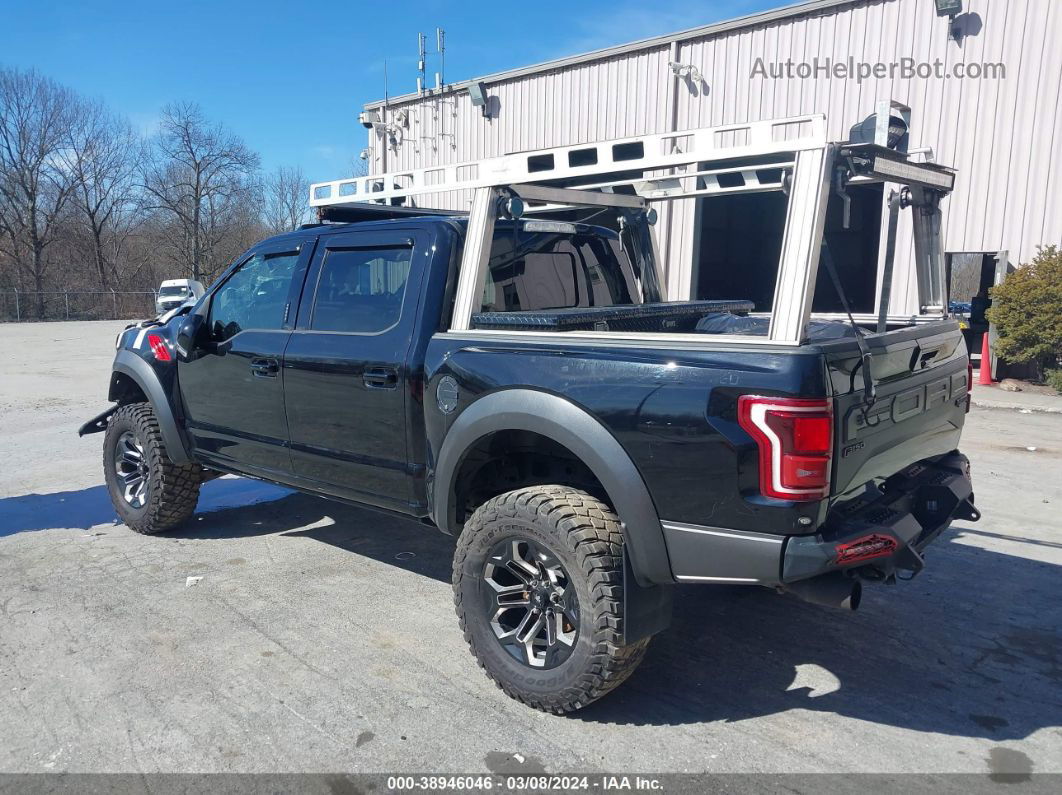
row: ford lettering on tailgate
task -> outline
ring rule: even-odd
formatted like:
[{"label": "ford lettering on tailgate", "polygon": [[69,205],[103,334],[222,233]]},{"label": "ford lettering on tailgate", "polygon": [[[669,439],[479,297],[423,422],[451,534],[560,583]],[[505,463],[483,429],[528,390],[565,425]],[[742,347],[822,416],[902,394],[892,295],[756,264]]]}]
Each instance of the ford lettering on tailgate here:
[{"label": "ford lettering on tailgate", "polygon": [[[965,398],[969,387],[967,373],[964,371],[940,378],[923,385],[903,391],[895,395],[882,397],[871,407],[865,410],[862,406],[853,406],[845,417],[845,442],[867,437],[882,430]],[[846,444],[842,449],[842,458],[862,448],[857,444]]]}]

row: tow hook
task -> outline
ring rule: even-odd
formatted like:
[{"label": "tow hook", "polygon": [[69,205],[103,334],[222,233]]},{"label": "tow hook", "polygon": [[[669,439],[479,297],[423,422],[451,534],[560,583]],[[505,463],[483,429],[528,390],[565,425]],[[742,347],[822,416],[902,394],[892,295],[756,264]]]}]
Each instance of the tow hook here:
[{"label": "tow hook", "polygon": [[967,521],[978,521],[981,517],[980,513],[973,503],[972,497],[962,501],[957,507],[954,514],[954,518]]}]

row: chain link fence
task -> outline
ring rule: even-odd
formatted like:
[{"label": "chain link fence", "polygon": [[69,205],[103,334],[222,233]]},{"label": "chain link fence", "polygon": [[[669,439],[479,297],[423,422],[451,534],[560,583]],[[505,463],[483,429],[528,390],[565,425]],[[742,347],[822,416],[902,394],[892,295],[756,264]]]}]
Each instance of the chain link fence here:
[{"label": "chain link fence", "polygon": [[90,320],[147,318],[155,316],[156,290],[42,291],[0,290],[0,322],[48,321],[57,320]]}]

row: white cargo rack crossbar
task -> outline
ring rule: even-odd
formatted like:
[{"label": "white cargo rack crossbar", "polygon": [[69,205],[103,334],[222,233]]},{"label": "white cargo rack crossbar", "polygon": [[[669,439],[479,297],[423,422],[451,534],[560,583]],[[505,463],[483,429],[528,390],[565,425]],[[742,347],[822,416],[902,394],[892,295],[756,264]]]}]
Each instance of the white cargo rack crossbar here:
[{"label": "white cargo rack crossbar", "polygon": [[[590,179],[618,172],[658,172],[710,161],[759,157],[819,149],[826,145],[826,119],[821,113],[780,119],[631,137],[517,153],[482,160],[315,183],[310,188],[311,207],[343,206],[363,202],[388,203],[395,199],[409,199],[415,196],[505,185],[560,180]],[[584,189],[607,189],[631,183],[647,200],[665,200],[734,190],[719,182],[718,174],[740,174],[742,185],[736,190],[777,189],[777,183],[761,182],[759,174],[764,168],[792,166],[792,159],[738,167],[694,170],[652,178],[624,179],[579,186]],[[688,187],[684,180],[696,177],[700,184]]]}]

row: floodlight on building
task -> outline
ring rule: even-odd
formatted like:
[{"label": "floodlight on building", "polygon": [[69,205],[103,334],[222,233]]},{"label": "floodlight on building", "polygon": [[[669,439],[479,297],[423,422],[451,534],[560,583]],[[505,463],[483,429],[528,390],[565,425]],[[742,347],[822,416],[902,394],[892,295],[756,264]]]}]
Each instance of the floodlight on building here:
[{"label": "floodlight on building", "polygon": [[703,83],[703,77],[696,65],[670,61],[669,66],[676,77],[682,78],[688,80],[693,83],[698,84]]}]

